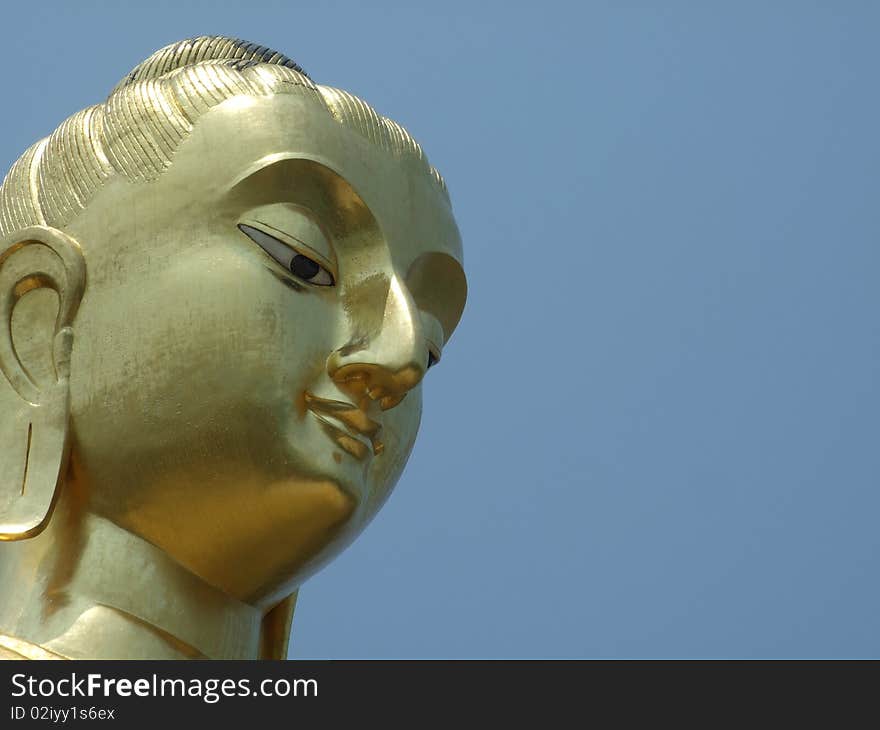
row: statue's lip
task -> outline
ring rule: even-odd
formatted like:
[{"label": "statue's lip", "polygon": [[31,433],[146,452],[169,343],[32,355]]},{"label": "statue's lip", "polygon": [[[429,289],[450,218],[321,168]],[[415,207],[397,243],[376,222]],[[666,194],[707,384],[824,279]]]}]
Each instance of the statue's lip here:
[{"label": "statue's lip", "polygon": [[383,425],[371,419],[363,410],[350,403],[322,398],[305,390],[304,399],[308,408],[321,424],[326,432],[343,450],[359,459],[364,459],[372,452],[375,456],[382,452],[385,444],[378,438]]}]

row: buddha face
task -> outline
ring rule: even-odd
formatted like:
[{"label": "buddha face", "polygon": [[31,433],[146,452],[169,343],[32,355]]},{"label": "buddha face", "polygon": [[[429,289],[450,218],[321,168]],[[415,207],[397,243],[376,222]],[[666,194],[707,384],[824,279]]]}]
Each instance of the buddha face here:
[{"label": "buddha face", "polygon": [[412,450],[421,414],[421,388],[429,367],[438,360],[463,310],[465,291],[460,238],[446,198],[418,159],[392,155],[336,121],[320,105],[296,95],[232,98],[203,115],[174,156],[172,166],[153,182],[110,181],[66,230],[82,245],[89,280],[74,326],[70,384],[72,445],[71,482],[93,511],[149,541],[213,585],[242,600],[270,606],[356,537],[387,496]]}]

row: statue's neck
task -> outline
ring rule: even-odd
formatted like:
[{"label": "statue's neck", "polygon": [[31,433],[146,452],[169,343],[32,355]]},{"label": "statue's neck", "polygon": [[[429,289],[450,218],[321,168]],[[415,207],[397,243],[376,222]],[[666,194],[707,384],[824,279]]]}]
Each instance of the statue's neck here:
[{"label": "statue's neck", "polygon": [[203,582],[154,546],[98,516],[85,512],[78,513],[70,501],[61,498],[47,529],[36,538],[0,545],[0,590],[7,594],[0,608],[0,633],[33,643],[69,658],[226,658],[233,659],[258,658],[265,649],[261,647],[262,610],[236,600]]}]

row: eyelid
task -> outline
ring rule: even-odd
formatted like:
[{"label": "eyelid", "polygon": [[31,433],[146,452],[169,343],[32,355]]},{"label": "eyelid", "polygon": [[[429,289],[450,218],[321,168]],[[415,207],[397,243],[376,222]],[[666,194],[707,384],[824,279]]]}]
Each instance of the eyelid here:
[{"label": "eyelid", "polygon": [[428,344],[429,348],[433,350],[438,363],[442,356],[442,350],[445,343],[445,334],[438,318],[431,313],[423,309],[419,309],[422,322],[423,336]]},{"label": "eyelid", "polygon": [[245,218],[238,221],[238,226],[245,225],[260,231],[266,235],[276,239],[298,253],[312,259],[317,263],[327,269],[333,277],[334,281],[338,281],[336,266],[324,255],[305,242],[285,232],[254,218]]}]

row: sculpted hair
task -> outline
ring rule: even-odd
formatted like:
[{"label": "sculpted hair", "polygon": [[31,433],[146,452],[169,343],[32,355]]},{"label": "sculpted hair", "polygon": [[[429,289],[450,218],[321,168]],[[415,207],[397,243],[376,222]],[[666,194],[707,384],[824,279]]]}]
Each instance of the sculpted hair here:
[{"label": "sculpted hair", "polygon": [[393,155],[417,157],[445,195],[447,191],[441,175],[428,162],[419,144],[399,124],[376,113],[368,104],[348,92],[315,84],[297,63],[274,50],[238,39],[216,36],[205,36],[178,42],[157,51],[128,74],[113,90],[105,102],[85,109],[66,119],[50,136],[35,143],[14,163],[0,188],[0,235],[5,236],[30,225],[48,225],[61,228],[83,210],[103,183],[112,176],[121,175],[133,182],[153,180],[170,166],[176,149],[192,130],[199,116],[214,106],[237,95],[261,96],[288,93],[309,97],[324,107],[333,118]]}]

